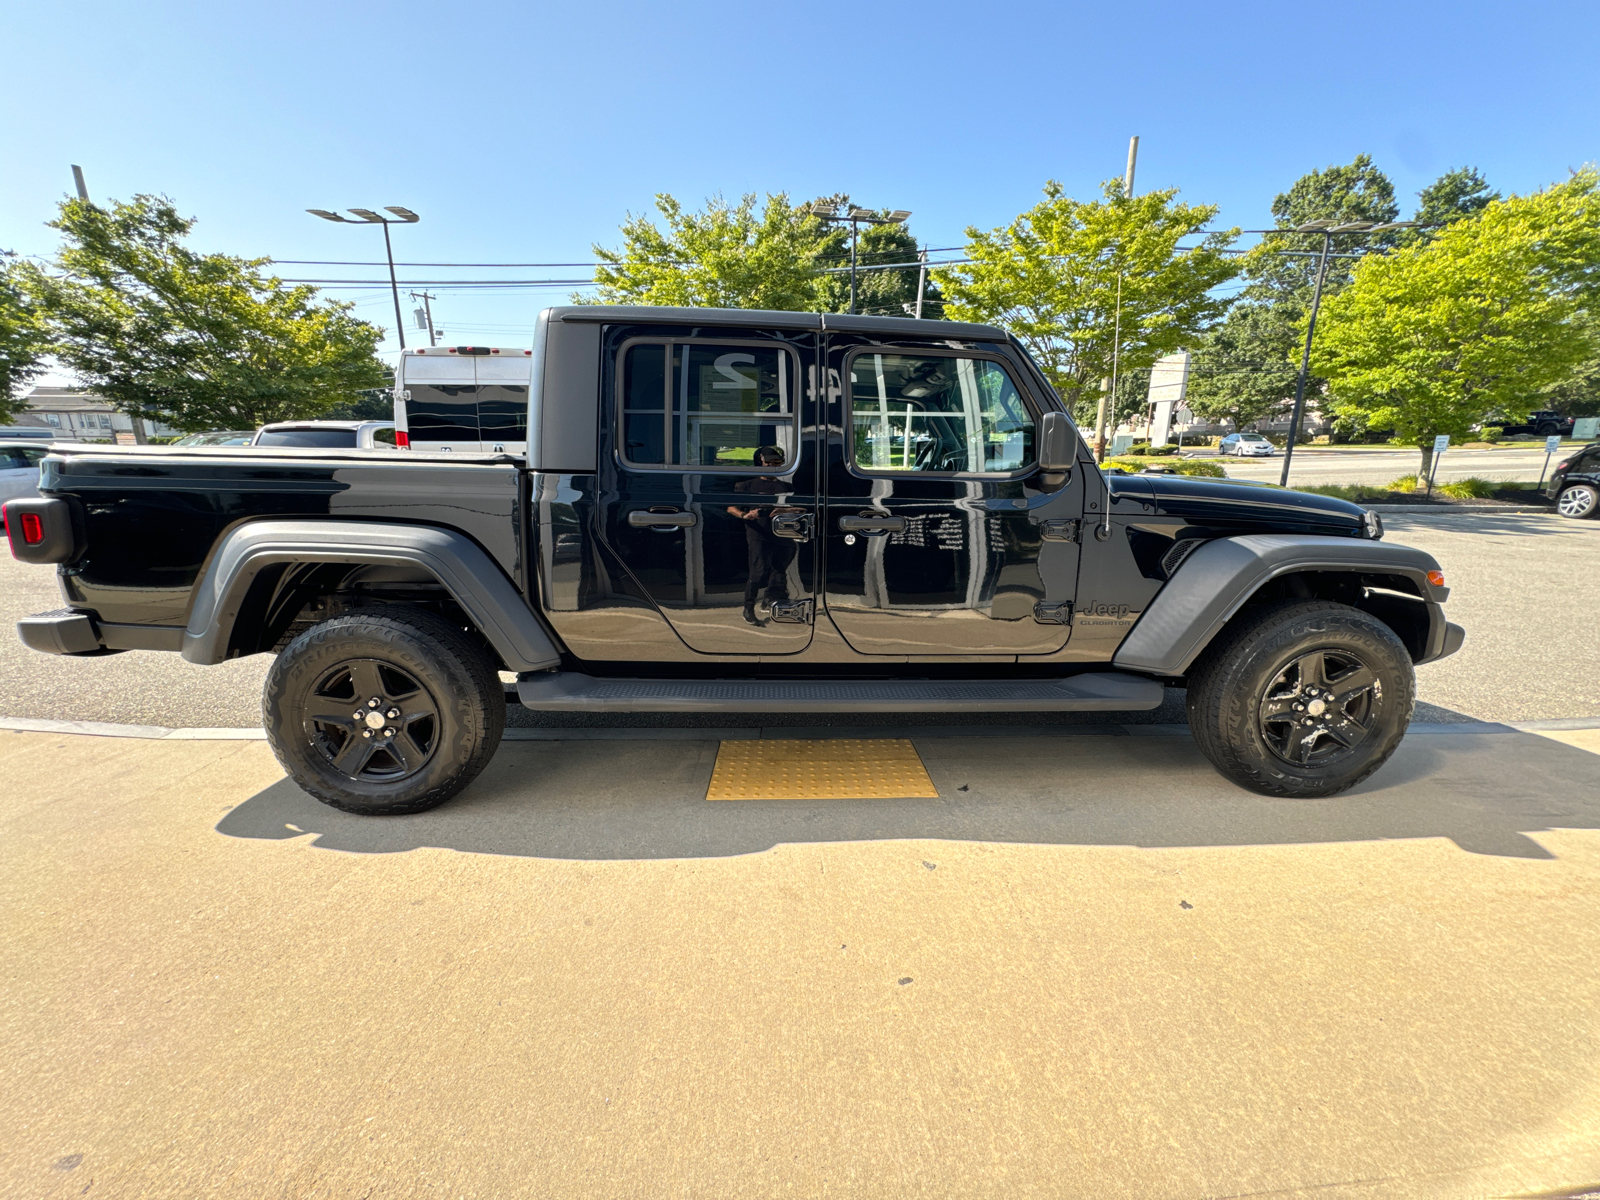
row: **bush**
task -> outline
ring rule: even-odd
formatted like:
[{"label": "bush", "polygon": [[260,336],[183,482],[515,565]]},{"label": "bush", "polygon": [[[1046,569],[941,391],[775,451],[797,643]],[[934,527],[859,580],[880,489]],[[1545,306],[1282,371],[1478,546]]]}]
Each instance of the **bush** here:
[{"label": "bush", "polygon": [[1382,501],[1390,496],[1390,489],[1359,484],[1325,484],[1297,487],[1293,490],[1332,497],[1354,502]]},{"label": "bush", "polygon": [[1441,493],[1454,499],[1492,499],[1499,485],[1480,477],[1469,477],[1440,485],[1438,489]]},{"label": "bush", "polygon": [[1481,432],[1481,440],[1492,444],[1501,441],[1504,435],[1502,427],[1496,426],[1485,426]]},{"label": "bush", "polygon": [[1135,442],[1126,449],[1123,453],[1127,456],[1144,456],[1150,453],[1150,444],[1147,442]]},{"label": "bush", "polygon": [[[1162,463],[1163,468],[1180,475],[1218,478],[1228,478],[1221,464],[1213,461],[1177,459],[1169,463]],[[1106,460],[1104,466],[1108,468],[1118,468],[1131,473],[1139,473],[1151,465],[1139,458],[1120,457]]]},{"label": "bush", "polygon": [[1423,485],[1425,481],[1415,474],[1409,474],[1391,481],[1387,490],[1399,492],[1417,492]]},{"label": "bush", "polygon": [[1172,456],[1178,453],[1179,447],[1175,444],[1168,443],[1160,445],[1150,446],[1147,451],[1148,454],[1154,456]]}]

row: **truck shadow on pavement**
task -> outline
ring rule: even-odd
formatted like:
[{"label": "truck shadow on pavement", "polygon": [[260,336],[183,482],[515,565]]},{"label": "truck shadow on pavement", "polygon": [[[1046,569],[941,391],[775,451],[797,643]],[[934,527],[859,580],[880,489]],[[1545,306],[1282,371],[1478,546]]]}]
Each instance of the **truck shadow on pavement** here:
[{"label": "truck shadow on pavement", "polygon": [[916,745],[939,793],[939,799],[709,801],[705,798],[719,743],[700,739],[507,742],[475,784],[440,809],[414,816],[377,818],[348,815],[315,801],[285,779],[228,812],[215,829],[230,838],[281,840],[313,835],[318,848],[357,853],[395,853],[433,846],[468,853],[595,861],[719,857],[758,853],[780,844],[920,839],[1087,846],[1183,847],[1300,844],[1444,837],[1471,853],[1533,859],[1554,857],[1529,834],[1552,828],[1600,828],[1600,757],[1529,733],[1412,734],[1380,773],[1349,793],[1321,801],[1265,798],[1234,786],[1215,773],[1186,736],[916,737]]}]

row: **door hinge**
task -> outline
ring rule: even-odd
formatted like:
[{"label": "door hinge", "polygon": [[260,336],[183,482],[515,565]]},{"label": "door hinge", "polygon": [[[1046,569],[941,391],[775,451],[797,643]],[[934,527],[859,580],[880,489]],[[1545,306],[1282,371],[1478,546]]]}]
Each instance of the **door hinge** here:
[{"label": "door hinge", "polygon": [[1057,603],[1038,602],[1034,608],[1034,618],[1036,622],[1049,624],[1072,625],[1073,609],[1073,603],[1068,601]]},{"label": "door hinge", "polygon": [[808,541],[812,538],[813,524],[813,515],[807,512],[781,511],[774,513],[771,519],[771,530],[775,536],[798,541]]},{"label": "door hinge", "polygon": [[1044,540],[1070,542],[1075,542],[1079,541],[1080,522],[1076,519],[1048,519],[1041,522],[1041,532]]},{"label": "door hinge", "polygon": [[771,620],[775,623],[787,623],[807,625],[812,623],[813,599],[784,602],[780,601],[771,603],[769,611]]}]

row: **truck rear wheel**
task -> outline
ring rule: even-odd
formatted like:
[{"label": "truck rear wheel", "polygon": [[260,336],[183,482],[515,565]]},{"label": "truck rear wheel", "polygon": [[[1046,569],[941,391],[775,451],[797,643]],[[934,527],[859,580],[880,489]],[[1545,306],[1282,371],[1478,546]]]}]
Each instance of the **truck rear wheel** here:
[{"label": "truck rear wheel", "polygon": [[421,812],[445,802],[475,778],[498,748],[505,722],[505,696],[490,656],[452,623],[421,609],[348,614],[330,619],[299,635],[277,658],[268,676],[263,699],[263,718],[269,742],[288,775],[308,794],[340,810],[365,815],[394,815]]},{"label": "truck rear wheel", "polygon": [[1313,601],[1270,606],[1233,626],[1209,646],[1190,674],[1186,705],[1197,746],[1225,777],[1251,790],[1273,796],[1318,797],[1336,794],[1360,783],[1387,761],[1406,732],[1414,707],[1414,672],[1409,653],[1391,628],[1365,612],[1335,602]]}]

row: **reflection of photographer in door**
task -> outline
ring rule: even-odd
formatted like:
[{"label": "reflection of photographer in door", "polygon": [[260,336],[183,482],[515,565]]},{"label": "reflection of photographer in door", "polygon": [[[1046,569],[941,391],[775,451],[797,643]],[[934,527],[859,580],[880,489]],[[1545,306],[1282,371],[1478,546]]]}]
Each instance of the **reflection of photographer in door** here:
[{"label": "reflection of photographer in door", "polygon": [[[766,605],[788,600],[787,572],[798,548],[794,541],[778,537],[772,532],[769,519],[773,511],[772,507],[743,509],[730,505],[726,512],[743,520],[748,552],[748,572],[744,597],[743,618],[752,625],[765,624],[754,612],[757,601],[764,589]],[[776,495],[789,490],[789,486],[775,476],[764,475],[734,484],[734,491],[754,495]],[[777,468],[784,464],[784,452],[776,446],[763,446],[754,451],[755,466]]]}]

